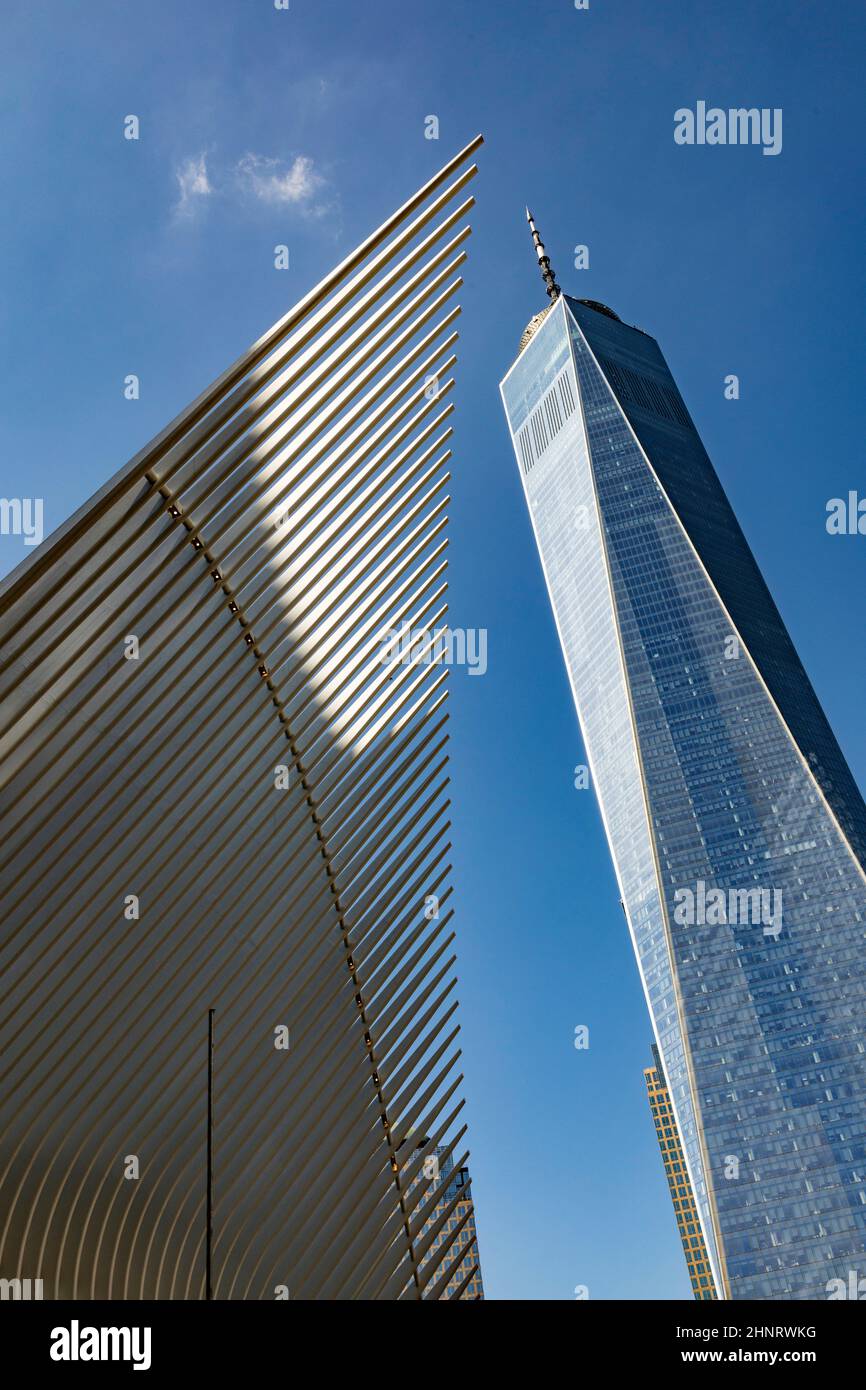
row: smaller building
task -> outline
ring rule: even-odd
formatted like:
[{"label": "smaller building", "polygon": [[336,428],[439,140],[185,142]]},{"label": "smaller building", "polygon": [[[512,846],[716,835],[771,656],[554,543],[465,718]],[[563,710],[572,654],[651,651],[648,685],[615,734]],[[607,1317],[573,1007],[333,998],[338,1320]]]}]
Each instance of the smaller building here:
[{"label": "smaller building", "polygon": [[[474,1209],[471,1197],[468,1167],[455,1168],[452,1154],[441,1145],[425,1161],[423,1171],[410,1185],[409,1191],[422,1182],[439,1194],[436,1205],[418,1235],[419,1243],[448,1211],[448,1215],[420,1263],[420,1271],[443,1245],[451,1244],[439,1263],[436,1278],[441,1279],[447,1269],[453,1271],[442,1294],[442,1299],[483,1300],[484,1296],[480,1266]],[[421,1148],[428,1141],[421,1139],[415,1148]]]},{"label": "smaller building", "polygon": [[685,1256],[694,1297],[698,1300],[715,1300],[717,1295],[692,1189],[686,1166],[672,1106],[657,1048],[652,1044],[653,1065],[643,1070],[648,1096]]}]

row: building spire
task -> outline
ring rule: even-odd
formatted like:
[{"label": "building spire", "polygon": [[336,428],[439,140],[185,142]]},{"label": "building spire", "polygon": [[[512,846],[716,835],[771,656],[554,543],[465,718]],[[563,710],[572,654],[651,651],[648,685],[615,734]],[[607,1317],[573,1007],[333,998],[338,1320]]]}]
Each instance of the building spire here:
[{"label": "building spire", "polygon": [[539,265],[549,298],[553,301],[561,295],[561,289],[557,283],[542,241],[536,228],[530,210],[526,207],[526,216],[529,226]]}]

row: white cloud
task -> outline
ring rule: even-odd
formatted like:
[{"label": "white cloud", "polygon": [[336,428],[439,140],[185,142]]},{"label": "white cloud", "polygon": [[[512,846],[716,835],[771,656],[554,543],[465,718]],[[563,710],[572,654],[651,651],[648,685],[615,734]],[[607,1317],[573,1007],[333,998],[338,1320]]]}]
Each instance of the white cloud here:
[{"label": "white cloud", "polygon": [[303,210],[316,214],[322,210],[313,200],[325,184],[325,180],[315,169],[311,158],[299,154],[287,167],[277,159],[256,154],[248,153],[237,164],[237,175],[243,186],[261,201],[270,204],[292,204]]},{"label": "white cloud", "polygon": [[211,195],[213,188],[208,177],[206,162],[206,155],[203,153],[197,157],[189,157],[176,171],[176,177],[179,189],[179,198],[174,210],[179,216],[190,216],[198,201]]},{"label": "white cloud", "polygon": [[339,199],[325,177],[319,173],[312,158],[301,154],[287,161],[255,153],[247,153],[230,167],[218,165],[213,175],[209,172],[206,153],[186,159],[175,168],[178,197],[173,209],[174,220],[190,222],[211,197],[222,200],[249,199],[271,207],[290,207],[305,218],[339,217]]}]

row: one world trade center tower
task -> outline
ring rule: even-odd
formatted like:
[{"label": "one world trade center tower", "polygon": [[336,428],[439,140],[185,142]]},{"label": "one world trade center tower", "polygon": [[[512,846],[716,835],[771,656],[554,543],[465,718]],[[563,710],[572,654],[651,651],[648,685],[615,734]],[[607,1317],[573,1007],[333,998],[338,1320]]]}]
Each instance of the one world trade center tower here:
[{"label": "one world trade center tower", "polygon": [[601,304],[562,294],[532,219],[529,224],[550,303],[528,326],[500,390],[629,928],[720,1298],[825,1300],[866,1277],[866,807],[656,341]]}]

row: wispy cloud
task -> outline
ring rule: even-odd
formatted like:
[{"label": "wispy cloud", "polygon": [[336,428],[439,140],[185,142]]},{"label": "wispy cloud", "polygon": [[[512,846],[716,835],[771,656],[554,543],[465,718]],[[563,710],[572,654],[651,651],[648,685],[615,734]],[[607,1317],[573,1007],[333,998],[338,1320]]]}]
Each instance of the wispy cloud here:
[{"label": "wispy cloud", "polygon": [[179,195],[172,211],[176,220],[189,220],[212,198],[259,203],[270,207],[291,208],[303,218],[321,218],[327,214],[339,214],[339,201],[332,187],[309,156],[298,155],[289,161],[250,152],[231,165],[209,171],[206,153],[186,158],[174,168]]},{"label": "wispy cloud", "polygon": [[208,176],[206,156],[203,152],[200,156],[187,158],[175,171],[179,192],[179,196],[174,211],[177,216],[186,217],[190,216],[201,201],[212,194],[213,188]]},{"label": "wispy cloud", "polygon": [[312,215],[321,215],[327,207],[321,196],[326,186],[326,180],[318,173],[311,158],[300,154],[290,163],[258,154],[246,153],[236,165],[236,173],[241,186],[259,200],[267,204],[293,205],[300,211]]}]

